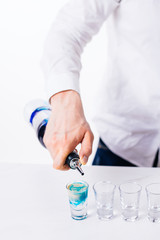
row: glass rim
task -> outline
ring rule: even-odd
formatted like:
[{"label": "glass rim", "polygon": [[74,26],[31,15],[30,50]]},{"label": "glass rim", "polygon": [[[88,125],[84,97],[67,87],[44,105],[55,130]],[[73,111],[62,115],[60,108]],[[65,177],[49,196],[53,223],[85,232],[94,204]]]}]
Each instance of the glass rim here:
[{"label": "glass rim", "polygon": [[[77,183],[84,183],[88,190],[89,186],[89,185],[86,181],[80,180],[75,180],[68,182],[66,185],[66,189],[70,192],[75,192],[72,190],[68,189],[68,187],[70,184]],[[80,190],[78,193],[81,193],[87,190],[85,189]]]},{"label": "glass rim", "polygon": [[[120,184],[119,187],[119,191],[120,191],[126,194],[133,194],[141,192],[142,188],[142,187],[139,183],[135,182],[124,182]],[[126,191],[121,188],[123,184],[124,186],[126,184],[133,184],[139,187],[139,190],[134,191],[130,192]]]},{"label": "glass rim", "polygon": [[146,185],[145,189],[147,193],[153,194],[156,195],[160,195],[160,189],[159,192],[155,192],[148,189],[150,187],[154,185],[155,186],[156,185],[160,185],[160,182],[154,182],[156,183],[151,183],[147,185]]},{"label": "glass rim", "polygon": [[113,190],[115,190],[116,186],[116,184],[112,183],[114,182],[103,180],[102,180],[95,182],[93,185],[93,190],[96,191],[95,187],[97,184],[104,183],[109,184],[113,186]]}]

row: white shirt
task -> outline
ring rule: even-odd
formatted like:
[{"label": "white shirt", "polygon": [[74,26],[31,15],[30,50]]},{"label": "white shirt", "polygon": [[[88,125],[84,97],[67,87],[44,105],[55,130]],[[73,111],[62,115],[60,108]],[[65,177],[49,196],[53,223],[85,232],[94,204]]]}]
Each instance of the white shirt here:
[{"label": "white shirt", "polygon": [[97,90],[97,96],[95,96],[95,113],[93,120],[102,139],[113,152],[139,166],[152,166],[154,158],[160,142],[160,0],[124,0],[120,1],[116,0],[70,0],[68,4],[63,7],[52,26],[45,43],[44,52],[42,63],[46,78],[48,99],[54,94],[63,90],[72,89],[79,92],[79,78],[81,67],[81,56],[83,49],[86,44],[98,31],[104,22],[106,22],[109,38],[108,51],[109,62],[106,68],[106,73],[101,85]]}]

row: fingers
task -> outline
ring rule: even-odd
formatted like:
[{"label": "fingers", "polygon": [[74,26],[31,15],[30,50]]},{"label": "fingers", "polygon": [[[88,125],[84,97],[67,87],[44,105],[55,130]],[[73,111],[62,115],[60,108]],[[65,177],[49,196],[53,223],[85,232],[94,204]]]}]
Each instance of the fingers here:
[{"label": "fingers", "polygon": [[87,130],[82,141],[81,146],[80,153],[79,151],[80,159],[81,162],[84,166],[88,161],[88,159],[92,152],[92,146],[94,138],[93,134],[89,128],[88,132]]},{"label": "fingers", "polygon": [[73,134],[53,134],[55,135],[48,136],[44,136],[44,142],[53,160],[53,168],[59,170],[64,170],[62,171],[69,170],[70,168],[66,163],[67,156],[74,150],[78,151],[75,149],[79,142],[80,141],[76,138],[71,135]]},{"label": "fingers", "polygon": [[70,169],[70,168],[65,162],[69,153],[73,151],[75,149],[71,150],[73,149],[65,149],[65,147],[60,145],[62,144],[58,142],[57,143],[49,146],[46,148],[48,149],[53,160],[53,168],[57,170],[60,170],[65,171]]},{"label": "fingers", "polygon": [[65,162],[66,159],[68,155],[66,156],[59,157],[54,160],[53,161],[53,168],[57,170],[60,170],[65,171],[70,169],[70,168]]}]

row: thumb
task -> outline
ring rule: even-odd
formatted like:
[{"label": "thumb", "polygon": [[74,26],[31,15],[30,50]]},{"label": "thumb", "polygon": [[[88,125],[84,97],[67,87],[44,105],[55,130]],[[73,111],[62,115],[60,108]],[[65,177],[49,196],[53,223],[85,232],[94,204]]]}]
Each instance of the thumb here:
[{"label": "thumb", "polygon": [[87,163],[89,155],[90,156],[92,152],[92,146],[94,137],[91,131],[86,131],[86,132],[83,139],[81,143],[81,148],[79,153],[80,157],[80,161],[84,166]]}]

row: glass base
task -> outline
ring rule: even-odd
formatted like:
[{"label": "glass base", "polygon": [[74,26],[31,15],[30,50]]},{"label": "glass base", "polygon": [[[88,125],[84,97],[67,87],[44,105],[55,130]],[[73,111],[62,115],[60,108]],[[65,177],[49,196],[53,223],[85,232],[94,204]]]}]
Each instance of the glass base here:
[{"label": "glass base", "polygon": [[157,208],[153,207],[154,208],[149,209],[148,214],[148,219],[152,222],[159,223],[160,221],[160,209],[159,207],[157,211]]},{"label": "glass base", "polygon": [[138,220],[138,216],[134,217],[127,218],[123,216],[123,220],[130,222],[133,222]]},{"label": "glass base", "polygon": [[113,216],[113,208],[101,207],[97,207],[97,212],[98,218],[101,220],[105,220],[103,221],[107,220],[106,221],[111,219]]},{"label": "glass base", "polygon": [[160,223],[160,218],[155,218],[148,216],[148,218],[151,222],[156,223]]},{"label": "glass base", "polygon": [[98,214],[98,218],[103,221],[107,221],[112,219],[113,218],[113,214],[112,216],[99,216]]},{"label": "glass base", "polygon": [[71,217],[75,220],[82,220],[87,218],[87,214],[80,216],[71,215]]},{"label": "glass base", "polygon": [[75,210],[75,209],[71,207],[70,210],[71,208],[71,217],[76,220],[82,220],[86,218],[87,218],[87,206],[84,207],[84,208],[77,210]]},{"label": "glass base", "polygon": [[122,216],[124,220],[129,222],[133,222],[137,220],[138,220],[138,209],[130,206],[126,207],[124,210],[123,208]]}]

